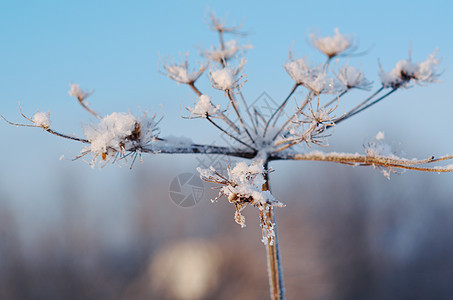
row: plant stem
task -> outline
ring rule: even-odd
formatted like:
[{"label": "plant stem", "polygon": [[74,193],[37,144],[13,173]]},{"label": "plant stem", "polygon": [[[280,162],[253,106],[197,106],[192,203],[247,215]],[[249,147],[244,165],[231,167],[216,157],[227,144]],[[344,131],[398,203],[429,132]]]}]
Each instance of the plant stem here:
[{"label": "plant stem", "polygon": [[[273,208],[271,206],[267,214],[268,214],[268,218],[273,221],[275,235],[273,243],[271,244],[268,242],[266,246],[267,259],[267,263],[268,277],[270,289],[270,299],[275,300],[281,300],[285,299],[285,293],[283,275],[279,247],[277,231],[277,227],[276,220]],[[266,181],[263,186],[263,190],[270,190],[269,177],[266,173]],[[266,171],[268,170],[268,163],[266,162],[264,166]]]}]

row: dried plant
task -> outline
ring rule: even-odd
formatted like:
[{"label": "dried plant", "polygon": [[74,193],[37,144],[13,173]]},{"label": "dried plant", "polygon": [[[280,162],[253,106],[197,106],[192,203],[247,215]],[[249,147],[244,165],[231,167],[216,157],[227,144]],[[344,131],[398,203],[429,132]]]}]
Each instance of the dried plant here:
[{"label": "dried plant", "polygon": [[[198,67],[190,68],[188,54],[182,63],[163,63],[163,72],[171,79],[192,89],[198,98],[193,107],[186,107],[189,114],[186,118],[203,118],[232,140],[231,146],[219,146],[198,144],[186,139],[179,140],[161,137],[155,116],[149,117],[145,114],[137,117],[129,113],[114,113],[103,117],[91,109],[86,101],[93,91],[84,91],[76,84],[71,84],[69,94],[75,97],[83,108],[99,121],[85,127],[83,138],[60,133],[52,128],[49,114],[37,112],[31,118],[21,114],[30,124],[11,123],[2,116],[9,124],[18,126],[39,127],[51,134],[85,144],[77,158],[90,154],[92,159],[87,161],[93,166],[102,165],[132,156],[131,167],[137,156],[147,153],[173,153],[218,154],[250,159],[251,163],[240,162],[236,166],[228,167],[228,174],[223,175],[212,167],[208,169],[198,169],[202,179],[214,183],[220,191],[218,199],[224,195],[235,208],[234,221],[245,227],[245,219],[241,212],[247,205],[258,208],[263,240],[267,250],[270,291],[271,299],[284,299],[283,276],[279,252],[274,207],[283,207],[282,203],[271,193],[269,183],[269,163],[278,160],[300,160],[325,161],[354,166],[371,166],[380,170],[389,179],[390,174],[400,170],[411,170],[429,172],[453,172],[453,164],[441,166],[430,166],[434,163],[453,159],[453,155],[447,155],[437,158],[433,156],[422,160],[401,158],[392,153],[390,146],[384,144],[384,134],[380,132],[375,139],[366,146],[364,155],[310,150],[311,146],[327,147],[331,128],[378,103],[397,91],[416,85],[424,85],[438,81],[440,60],[435,50],[424,62],[414,63],[411,58],[399,61],[393,70],[386,72],[380,67],[381,83],[360,103],[343,113],[335,111],[344,96],[355,90],[370,92],[373,85],[358,68],[345,64],[336,71],[330,64],[333,58],[346,57],[355,53],[357,47],[352,36],[341,34],[337,28],[333,36],[321,37],[311,34],[312,45],[327,57],[323,64],[314,64],[306,58],[297,58],[290,52],[288,61],[283,66],[294,82],[289,93],[270,117],[266,119],[256,107],[249,106],[241,90],[246,81],[244,51],[251,47],[233,39],[225,41],[225,34],[244,36],[239,31],[242,26],[227,26],[225,22],[211,14],[209,28],[218,34],[219,44],[201,52],[206,61],[198,63]],[[208,76],[213,88],[221,91],[228,101],[227,107],[222,108],[220,104],[213,104],[212,96],[200,91],[196,84],[204,72],[209,69]],[[293,112],[288,115],[283,112],[297,89],[306,92]],[[307,145],[308,149],[297,145]]]}]

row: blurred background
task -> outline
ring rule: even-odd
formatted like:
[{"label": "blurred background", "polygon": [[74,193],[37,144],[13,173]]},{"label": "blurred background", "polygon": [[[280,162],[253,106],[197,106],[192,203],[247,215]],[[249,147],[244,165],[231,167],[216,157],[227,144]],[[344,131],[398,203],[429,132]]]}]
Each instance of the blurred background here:
[{"label": "blurred background", "polygon": [[[190,60],[198,60],[198,50],[217,44],[217,36],[205,26],[210,9],[235,24],[242,22],[249,35],[241,40],[254,46],[247,54],[245,96],[251,103],[265,92],[276,102],[283,100],[293,85],[283,68],[290,48],[318,62],[325,60],[307,41],[312,30],[328,36],[336,26],[343,33],[353,33],[366,55],[349,59],[349,63],[362,68],[369,79],[379,83],[377,58],[388,71],[399,59],[405,59],[412,43],[414,61],[422,61],[437,47],[442,58],[442,83],[399,91],[375,107],[337,126],[329,140],[329,151],[363,152],[363,145],[381,130],[398,155],[421,158],[451,153],[453,148],[452,121],[453,49],[451,13],[453,6],[450,1],[384,1],[364,3],[358,1],[278,2],[229,2],[79,1],[3,1],[0,6],[0,113],[11,121],[21,122],[18,101],[26,115],[49,110],[54,130],[81,136],[81,126],[94,120],[68,95],[69,83],[75,82],[96,92],[88,100],[93,108],[104,115],[114,111],[140,112],[147,109],[165,116],[160,125],[162,135],[188,136],[198,143],[226,143],[202,120],[185,120],[180,117],[182,107],[195,99],[189,88],[177,84],[159,73],[161,62],[169,56],[180,62],[180,54],[190,51]],[[252,208],[245,209],[247,227],[243,229],[233,221],[234,208],[223,198],[213,205],[209,200],[217,195],[205,182],[201,199],[194,207],[185,208],[175,205],[169,195],[170,182],[181,173],[194,173],[196,167],[210,159],[189,155],[148,155],[131,170],[126,166],[110,165],[103,168],[92,168],[82,160],[70,161],[80,153],[81,145],[60,139],[35,128],[16,128],[0,121],[0,299],[266,299],[268,295],[265,250],[261,242],[257,211]],[[287,205],[276,211],[288,299],[453,299],[453,194],[451,174],[424,174],[412,172],[393,174],[389,182],[377,169],[306,162],[274,162],[271,184],[275,197]],[[215,102],[226,106],[222,93],[209,88],[209,79],[203,75],[199,87],[213,96]],[[358,103],[367,93],[355,91],[343,99],[343,105]]]}]

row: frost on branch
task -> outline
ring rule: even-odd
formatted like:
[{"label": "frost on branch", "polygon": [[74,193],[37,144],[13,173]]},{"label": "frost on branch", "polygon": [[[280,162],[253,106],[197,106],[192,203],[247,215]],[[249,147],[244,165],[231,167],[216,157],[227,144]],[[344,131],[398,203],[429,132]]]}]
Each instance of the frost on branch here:
[{"label": "frost on branch", "polygon": [[170,62],[164,64],[163,67],[168,77],[175,81],[179,83],[186,84],[193,84],[203,73],[207,67],[207,63],[200,63],[198,68],[193,69],[193,70],[189,68],[188,53],[186,53],[184,62],[178,64]]},{"label": "frost on branch", "polygon": [[372,82],[368,81],[362,71],[352,66],[346,65],[340,69],[337,77],[339,82],[341,86],[341,90],[345,91],[353,88],[366,90],[370,90],[372,86]]},{"label": "frost on branch", "polygon": [[197,169],[200,174],[201,179],[209,182],[216,183],[221,185],[219,195],[213,202],[222,196],[225,196],[229,202],[235,205],[236,210],[234,219],[241,227],[245,227],[245,218],[241,213],[244,208],[249,204],[259,209],[260,213],[260,225],[263,231],[263,242],[267,243],[269,239],[272,244],[275,236],[273,222],[269,217],[268,213],[271,206],[281,207],[284,206],[281,202],[277,201],[268,190],[263,190],[263,186],[266,182],[265,177],[268,173],[260,163],[255,161],[248,165],[244,162],[237,163],[233,169],[228,168],[228,173],[227,177],[220,174],[212,167],[209,169]]},{"label": "frost on branch", "polygon": [[353,41],[352,37],[344,35],[340,33],[338,28],[335,28],[334,32],[336,33],[333,36],[319,37],[313,34],[310,35],[312,43],[317,49],[323,53],[330,59],[336,56],[343,54],[347,50],[353,48]]},{"label": "frost on branch", "polygon": [[322,65],[315,66],[311,66],[308,62],[306,58],[294,59],[292,54],[290,51],[289,58],[289,62],[285,63],[284,66],[285,69],[292,79],[298,84],[302,85],[307,88],[311,91],[316,94],[327,94],[336,92],[336,89],[334,87],[334,82],[332,78],[328,77]]},{"label": "frost on branch", "polygon": [[380,65],[380,76],[382,84],[385,88],[392,88],[396,89],[400,87],[404,88],[408,88],[412,82],[416,84],[422,85],[430,83],[439,82],[439,76],[438,69],[441,59],[437,57],[438,50],[436,50],[429,55],[425,61],[418,63],[413,63],[410,54],[408,59],[398,61],[394,69],[388,72],[384,72],[382,65]]},{"label": "frost on branch", "polygon": [[98,123],[92,124],[84,128],[84,133],[90,144],[82,150],[83,155],[89,153],[93,156],[92,163],[93,165],[100,161],[109,161],[117,157],[118,154],[124,156],[128,152],[134,152],[140,154],[142,149],[157,139],[158,131],[157,125],[154,121],[154,118],[150,118],[145,114],[139,118],[129,113],[118,113],[114,112],[100,120]]},{"label": "frost on branch", "polygon": [[201,95],[199,98],[198,102],[196,103],[194,108],[187,107],[186,109],[190,112],[189,118],[198,118],[215,117],[219,115],[220,113],[220,105],[218,105],[214,106],[211,101],[211,97],[207,95]]}]

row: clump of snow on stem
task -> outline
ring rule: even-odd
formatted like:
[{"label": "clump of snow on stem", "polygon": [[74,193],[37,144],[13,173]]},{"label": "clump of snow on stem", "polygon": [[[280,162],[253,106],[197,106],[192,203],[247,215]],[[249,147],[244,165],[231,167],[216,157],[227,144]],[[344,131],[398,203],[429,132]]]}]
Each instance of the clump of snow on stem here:
[{"label": "clump of snow on stem", "polygon": [[116,157],[117,154],[126,154],[126,152],[135,152],[139,153],[146,146],[157,138],[158,129],[153,118],[149,118],[146,114],[139,118],[129,113],[117,113],[115,112],[103,118],[96,124],[92,124],[84,128],[84,133],[90,145],[82,150],[84,153],[92,153],[93,157],[92,163],[95,164],[101,156],[103,161],[108,161]]},{"label": "clump of snow on stem", "polygon": [[50,129],[51,125],[50,119],[48,113],[40,112],[38,111],[37,113],[33,114],[32,122],[33,122],[35,126],[39,127],[46,130],[49,129]]},{"label": "clump of snow on stem", "polygon": [[211,69],[209,73],[211,84],[213,88],[225,91],[231,91],[242,86],[243,83],[242,80],[245,77],[242,75],[238,75],[241,73],[242,69],[246,62],[246,60],[242,59],[238,67],[235,68],[228,65],[220,69]]},{"label": "clump of snow on stem", "polygon": [[229,202],[235,205],[236,210],[234,219],[241,227],[245,227],[245,218],[241,213],[244,208],[249,204],[258,208],[260,212],[261,226],[263,230],[263,242],[266,244],[269,240],[272,244],[275,236],[274,229],[274,225],[268,213],[271,206],[283,207],[282,203],[276,200],[268,190],[263,190],[263,186],[266,182],[265,176],[268,173],[260,162],[255,161],[248,165],[244,162],[237,163],[233,169],[228,168],[228,174],[226,177],[217,172],[213,167],[206,169],[197,168],[200,175],[201,179],[210,182],[221,184],[219,195],[213,202],[222,196],[226,196]]},{"label": "clump of snow on stem", "polygon": [[[392,152],[392,147],[384,142],[385,135],[383,131],[379,131],[373,140],[368,143],[365,147],[365,152],[367,156],[374,157],[384,157],[394,159],[400,159]],[[375,168],[378,168],[383,174],[386,178],[390,180],[390,174],[396,171],[390,167],[375,166]]]},{"label": "clump of snow on stem", "polygon": [[69,95],[74,97],[78,99],[81,102],[93,93],[93,91],[85,91],[81,89],[79,84],[71,83],[70,85],[70,89],[68,92]]},{"label": "clump of snow on stem", "polygon": [[235,57],[238,52],[241,51],[253,48],[251,45],[240,45],[237,40],[230,40],[225,42],[224,46],[219,48],[214,48],[213,46],[208,50],[204,50],[203,56],[210,60],[223,64],[233,57]]},{"label": "clump of snow on stem", "polygon": [[335,33],[333,36],[319,37],[315,36],[313,33],[310,35],[312,43],[316,48],[330,58],[337,56],[341,54],[348,49],[352,47],[353,43],[352,37],[341,34],[338,28],[333,29]]},{"label": "clump of snow on stem", "polygon": [[352,66],[346,65],[340,69],[337,77],[343,91],[354,88],[366,90],[370,90],[373,82],[368,81],[362,71]]},{"label": "clump of snow on stem", "polygon": [[203,73],[207,69],[207,64],[201,63],[197,69],[192,70],[189,68],[188,57],[188,53],[186,53],[184,62],[178,64],[176,63],[169,62],[163,65],[163,67],[168,77],[172,79],[179,83],[186,84],[191,84],[195,82]]},{"label": "clump of snow on stem", "polygon": [[289,57],[289,62],[285,63],[284,67],[287,72],[296,83],[304,86],[309,89],[316,94],[320,94],[322,93],[327,94],[332,93],[336,91],[334,87],[334,82],[332,78],[328,77],[322,65],[316,66],[310,66],[305,57],[300,59],[294,59],[291,51]]},{"label": "clump of snow on stem", "polygon": [[385,143],[384,140],[384,133],[382,132],[378,132],[374,139],[369,142],[365,147],[365,153],[369,156],[383,156],[387,157],[398,158],[393,154],[391,146]]},{"label": "clump of snow on stem", "polygon": [[189,119],[190,118],[195,118],[199,117],[204,118],[212,116],[216,116],[220,111],[220,105],[218,105],[214,106],[211,101],[211,97],[207,95],[201,95],[199,98],[198,102],[196,103],[194,108],[189,108],[191,107],[186,108],[190,113]]},{"label": "clump of snow on stem", "polygon": [[382,65],[380,65],[380,71],[379,75],[381,79],[382,85],[386,88],[390,87],[395,89],[401,87],[405,88],[409,87],[411,82],[422,85],[439,81],[439,76],[438,69],[441,59],[437,57],[438,50],[436,50],[429,55],[425,61],[418,63],[413,63],[410,54],[409,59],[398,61],[394,69],[388,72],[384,72]]}]

